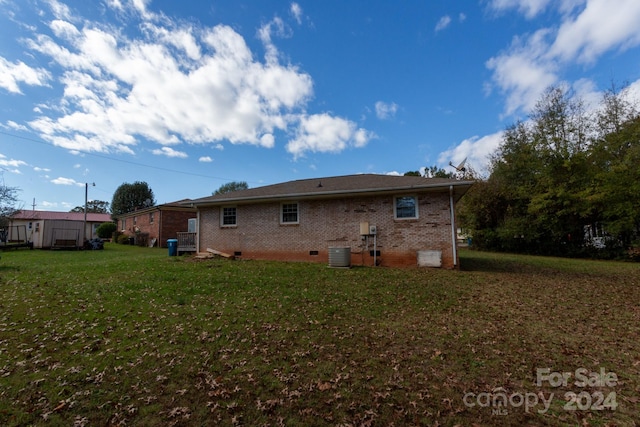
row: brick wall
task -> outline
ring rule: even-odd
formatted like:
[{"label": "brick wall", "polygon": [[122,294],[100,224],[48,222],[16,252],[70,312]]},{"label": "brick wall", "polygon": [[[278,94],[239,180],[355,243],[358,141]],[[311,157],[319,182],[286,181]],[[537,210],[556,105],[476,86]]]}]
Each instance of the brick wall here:
[{"label": "brick wall", "polygon": [[[136,214],[126,218],[126,223],[125,234],[132,237],[135,233],[135,229],[137,226],[141,233],[149,233],[149,242],[152,239],[157,238],[159,234],[159,211],[153,211],[154,217],[152,223],[149,211]],[[120,230],[122,222],[122,218],[118,222],[118,226]]]},{"label": "brick wall", "polygon": [[[140,233],[149,233],[149,242],[153,239],[157,239],[157,245],[161,247],[167,247],[167,239],[175,239],[177,236],[177,232],[184,232],[188,230],[188,219],[192,218],[196,218],[197,215],[195,211],[157,209],[150,212],[146,211],[134,214],[129,214],[126,218],[126,224],[125,235],[133,236],[135,232],[135,227],[139,227]],[[122,223],[122,218],[118,222],[119,230]],[[153,223],[151,220],[151,214],[153,214]]]},{"label": "brick wall", "polygon": [[188,232],[188,220],[197,217],[197,213],[194,211],[176,211],[162,210],[162,226],[160,238],[161,247],[167,247],[167,239],[176,239],[178,232]]},{"label": "brick wall", "polygon": [[209,248],[233,254],[240,253],[242,258],[315,261],[328,263],[328,247],[351,247],[351,262],[355,265],[373,265],[373,236],[364,241],[360,235],[360,222],[366,222],[377,227],[376,248],[380,253],[376,260],[381,266],[417,266],[417,250],[441,250],[443,267],[450,268],[454,266],[452,250],[451,228],[449,206],[449,194],[443,193],[418,194],[418,219],[394,220],[394,195],[383,196],[299,201],[299,225],[280,225],[280,202],[237,206],[237,227],[220,227],[220,207],[200,210],[199,233],[200,252]]}]

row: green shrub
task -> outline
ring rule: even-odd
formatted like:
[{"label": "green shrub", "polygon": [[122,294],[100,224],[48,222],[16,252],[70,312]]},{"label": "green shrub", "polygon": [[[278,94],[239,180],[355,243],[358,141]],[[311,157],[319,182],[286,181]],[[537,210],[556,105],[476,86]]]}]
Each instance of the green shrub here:
[{"label": "green shrub", "polygon": [[149,233],[137,233],[136,236],[135,240],[135,244],[138,246],[145,247],[148,245],[149,237]]},{"label": "green shrub", "polygon": [[117,225],[113,222],[105,222],[101,224],[97,228],[96,232],[98,236],[99,237],[104,239],[106,238],[110,238],[117,229]]},{"label": "green shrub", "polygon": [[117,243],[120,244],[129,244],[129,236],[124,234],[122,234],[117,237]]}]

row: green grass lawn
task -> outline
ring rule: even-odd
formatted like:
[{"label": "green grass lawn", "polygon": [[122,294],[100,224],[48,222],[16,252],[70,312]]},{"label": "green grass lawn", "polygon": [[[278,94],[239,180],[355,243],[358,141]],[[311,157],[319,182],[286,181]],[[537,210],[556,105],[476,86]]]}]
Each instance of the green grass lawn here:
[{"label": "green grass lawn", "polygon": [[[495,254],[461,251],[461,270],[370,268],[332,269],[323,264],[193,259],[189,257],[168,257],[166,250],[107,244],[104,251],[57,251],[21,250],[2,253],[0,268],[0,425],[108,426],[113,425],[163,426],[168,425],[356,425],[564,425],[637,426],[640,397],[640,266],[635,264]],[[566,385],[553,383],[564,373],[571,373]]]}]

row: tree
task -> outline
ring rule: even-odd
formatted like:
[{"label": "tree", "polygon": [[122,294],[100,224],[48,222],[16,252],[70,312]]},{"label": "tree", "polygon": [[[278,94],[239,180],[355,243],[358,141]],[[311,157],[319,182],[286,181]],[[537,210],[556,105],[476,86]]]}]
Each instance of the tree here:
[{"label": "tree", "polygon": [[445,178],[452,179],[456,178],[455,173],[445,171],[445,170],[434,165],[434,166],[427,167],[423,168],[419,171],[409,171],[404,173],[404,176],[413,176],[429,178]]},{"label": "tree", "polygon": [[222,185],[212,194],[215,195],[223,194],[235,191],[244,190],[248,189],[249,187],[247,183],[243,181],[233,181]]},{"label": "tree", "polygon": [[596,173],[586,197],[591,201],[594,210],[598,215],[593,219],[600,221],[601,228],[611,236],[610,243],[617,244],[623,248],[630,246],[640,235],[640,205],[637,200],[640,189],[640,170],[638,166],[640,162],[640,114],[633,119],[622,124],[617,127],[618,131],[611,133],[596,141],[591,148],[590,159],[595,166]]},{"label": "tree", "polygon": [[488,249],[542,253],[567,253],[579,251],[582,246],[583,230],[589,214],[588,203],[581,197],[591,179],[586,155],[590,133],[590,121],[582,106],[581,101],[562,88],[550,88],[538,101],[528,120],[517,122],[504,131],[500,148],[492,158],[489,177],[485,182],[476,184],[468,196],[476,203],[470,203],[462,216],[468,228],[472,230],[476,243]]},{"label": "tree", "polygon": [[[109,202],[97,200],[91,200],[87,202],[87,213],[109,213]],[[84,211],[84,206],[77,206],[69,212],[81,213],[85,212]]]},{"label": "tree", "polygon": [[15,187],[9,187],[2,184],[0,186],[0,227],[8,225],[10,217],[14,215],[19,209],[17,206],[18,200],[18,196],[17,196],[19,189]]},{"label": "tree", "polygon": [[153,192],[146,182],[137,181],[132,184],[126,183],[121,184],[115,191],[111,205],[111,211],[112,215],[119,215],[134,211],[134,210],[153,206],[156,204]]},{"label": "tree", "polygon": [[[467,193],[459,209],[459,218],[462,226],[469,229],[477,246],[487,249],[563,255],[618,256],[621,250],[640,242],[640,206],[637,202],[640,187],[640,114],[624,92],[609,91],[604,96],[599,110],[594,114],[587,113],[579,99],[561,88],[552,88],[543,95],[528,119],[508,127],[503,134],[501,145],[492,160],[489,179],[479,182]],[[610,251],[594,253],[589,235],[608,238]]]}]

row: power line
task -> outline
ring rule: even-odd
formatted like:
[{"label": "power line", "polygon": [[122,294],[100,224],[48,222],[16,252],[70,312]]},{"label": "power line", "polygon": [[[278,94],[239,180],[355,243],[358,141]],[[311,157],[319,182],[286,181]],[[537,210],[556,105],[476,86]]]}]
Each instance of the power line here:
[{"label": "power line", "polygon": [[[86,155],[94,157],[123,163],[138,166],[169,172],[192,176],[194,176],[225,181],[234,181],[233,179],[221,177],[218,177],[172,169],[156,166],[146,164],[123,159],[120,159],[92,152],[78,150],[74,150]],[[0,130],[0,134],[16,138],[49,146],[54,148],[58,148],[57,146],[49,142],[28,137],[13,134],[6,132]]]}]

